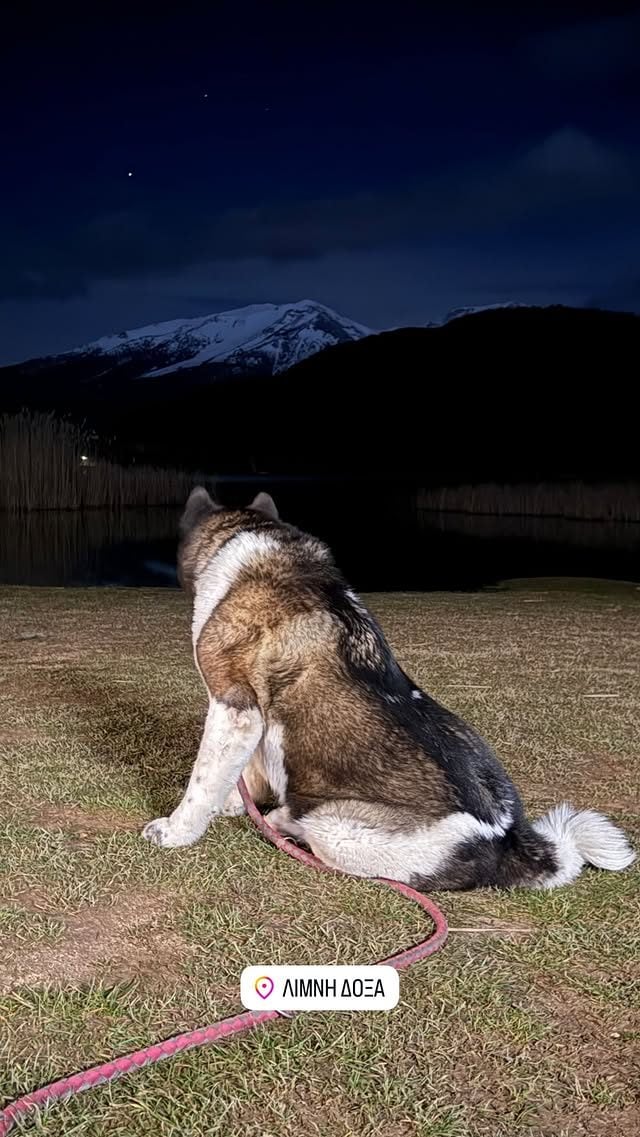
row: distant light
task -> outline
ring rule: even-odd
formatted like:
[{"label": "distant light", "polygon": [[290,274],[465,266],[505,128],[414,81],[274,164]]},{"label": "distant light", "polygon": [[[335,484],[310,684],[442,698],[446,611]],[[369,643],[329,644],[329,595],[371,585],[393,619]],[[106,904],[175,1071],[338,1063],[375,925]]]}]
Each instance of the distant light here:
[{"label": "distant light", "polygon": [[88,461],[88,456],[83,454],[83,455],[80,456],[82,462]]},{"label": "distant light", "polygon": [[128,172],[128,177],[132,177],[133,176],[133,172],[131,171]]},{"label": "distant light", "polygon": [[206,99],[207,97],[208,99],[208,93],[204,93],[203,97]]}]

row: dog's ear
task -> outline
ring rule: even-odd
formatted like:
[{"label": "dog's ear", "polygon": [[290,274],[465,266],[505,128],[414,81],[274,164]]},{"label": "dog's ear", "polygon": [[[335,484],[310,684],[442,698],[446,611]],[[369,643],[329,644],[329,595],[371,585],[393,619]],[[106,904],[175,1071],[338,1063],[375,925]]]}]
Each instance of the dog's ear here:
[{"label": "dog's ear", "polygon": [[260,492],[255,498],[248,508],[253,511],[263,514],[266,517],[275,521],[279,520],[279,516],[277,508],[273,499],[270,495],[264,492]]},{"label": "dog's ear", "polygon": [[183,537],[208,517],[220,511],[222,506],[215,502],[204,487],[198,486],[192,490],[179,523],[179,532]]}]

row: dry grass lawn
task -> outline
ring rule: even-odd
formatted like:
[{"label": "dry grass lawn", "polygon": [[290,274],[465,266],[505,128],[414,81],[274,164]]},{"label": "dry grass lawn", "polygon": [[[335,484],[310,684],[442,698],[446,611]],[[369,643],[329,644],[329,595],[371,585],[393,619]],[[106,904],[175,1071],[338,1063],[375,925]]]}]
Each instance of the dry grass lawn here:
[{"label": "dry grass lawn", "polygon": [[[423,914],[376,884],[315,874],[268,847],[246,819],[224,820],[193,850],[158,850],[139,839],[139,827],[175,804],[197,747],[206,702],[191,657],[186,601],[177,591],[0,589],[0,1104],[52,1078],[238,1010],[240,973],[245,963],[370,962],[424,935]],[[41,1113],[34,1131],[57,1137],[193,1137],[246,1134],[250,1137],[525,1137],[636,1137],[640,1129],[640,937],[639,872],[620,874],[585,872],[576,885],[552,894],[489,892],[439,895],[453,930],[443,951],[401,977],[401,1003],[391,1014],[312,1014],[274,1024],[223,1046],[197,1051]],[[386,595],[369,598],[404,666],[429,691],[474,723],[491,741],[519,784],[533,814],[564,798],[608,811],[638,840],[640,593],[634,586],[539,581],[479,594]]]}]

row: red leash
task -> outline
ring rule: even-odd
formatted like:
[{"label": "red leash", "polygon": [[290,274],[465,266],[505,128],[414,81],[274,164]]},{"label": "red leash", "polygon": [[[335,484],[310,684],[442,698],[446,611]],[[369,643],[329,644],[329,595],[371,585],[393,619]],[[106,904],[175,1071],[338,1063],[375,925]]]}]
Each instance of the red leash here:
[{"label": "red leash", "polygon": [[[35,1108],[44,1106],[104,1083],[110,1082],[130,1072],[158,1062],[184,1051],[222,1040],[283,1016],[276,1010],[246,1011],[207,1027],[187,1032],[58,1080],[23,1096],[0,1111],[0,1137],[6,1137],[17,1120],[22,1118]],[[408,886],[396,881],[376,878],[380,882],[416,903],[428,914],[434,925],[434,930],[428,938],[416,945],[379,962],[401,970],[435,953],[445,942],[448,931],[446,919],[439,909],[429,898]],[[275,846],[304,864],[325,871],[334,871],[313,855],[282,836],[268,824],[251,799],[242,778],[239,778],[238,787],[248,814],[262,834]]]}]

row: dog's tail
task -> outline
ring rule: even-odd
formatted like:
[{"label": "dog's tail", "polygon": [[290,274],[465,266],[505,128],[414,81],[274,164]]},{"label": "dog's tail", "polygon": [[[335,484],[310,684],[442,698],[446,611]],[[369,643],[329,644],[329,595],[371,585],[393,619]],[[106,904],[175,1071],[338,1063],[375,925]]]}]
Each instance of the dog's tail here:
[{"label": "dog's tail", "polygon": [[576,879],[585,864],[613,871],[623,870],[635,860],[635,855],[624,833],[605,816],[593,810],[578,811],[566,802],[553,808],[541,818],[533,822],[531,827],[536,835],[543,840],[550,849],[554,870],[550,863],[542,874],[522,882],[538,888],[549,889],[569,883]]},{"label": "dog's tail", "polygon": [[440,888],[449,890],[483,887],[550,889],[571,883],[577,878],[585,864],[608,870],[623,870],[636,859],[624,833],[603,815],[591,810],[579,811],[565,803],[553,808],[541,818],[531,823],[521,813],[500,832],[475,834],[458,844],[434,873],[412,875],[410,882],[413,887],[426,891]]}]

